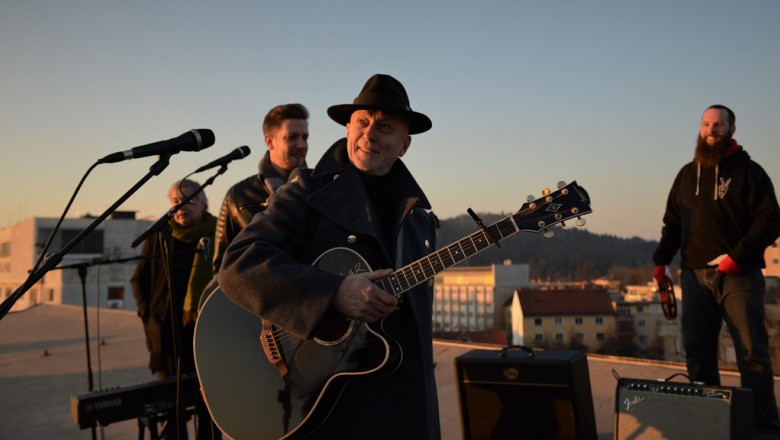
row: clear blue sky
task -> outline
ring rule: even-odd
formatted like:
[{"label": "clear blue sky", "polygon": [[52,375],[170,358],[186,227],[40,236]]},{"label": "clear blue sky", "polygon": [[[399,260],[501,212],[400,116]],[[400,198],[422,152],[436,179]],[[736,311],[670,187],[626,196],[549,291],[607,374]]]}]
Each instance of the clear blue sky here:
[{"label": "clear blue sky", "polygon": [[[99,158],[116,151],[176,136],[192,128],[212,128],[217,144],[200,152],[183,152],[121,207],[155,219],[167,212],[166,190],[172,182],[243,144],[253,149],[250,157],[236,162],[206,190],[214,215],[228,186],[253,173],[265,148],[261,140],[261,119],[272,105],[300,101],[311,110],[309,164],[313,166],[328,146],[345,132],[325,115],[327,106],[351,102],[369,76],[378,72],[394,75],[408,88],[412,107],[433,119],[433,130],[415,137],[404,160],[426,191],[440,218],[464,214],[469,207],[479,212],[514,212],[529,194],[538,195],[543,187],[576,179],[591,195],[594,213],[588,217],[588,231],[658,240],[667,192],[679,168],[692,157],[701,111],[715,102],[733,107],[737,116],[737,138],[778,184],[780,177],[777,127],[780,117],[780,4],[777,0],[737,1],[407,1],[240,1],[210,2],[5,0],[0,5],[0,183],[0,228],[33,216],[59,216],[83,173]],[[100,214],[146,173],[154,157],[98,166],[87,181],[70,214]],[[214,171],[194,176],[202,182]]]}]

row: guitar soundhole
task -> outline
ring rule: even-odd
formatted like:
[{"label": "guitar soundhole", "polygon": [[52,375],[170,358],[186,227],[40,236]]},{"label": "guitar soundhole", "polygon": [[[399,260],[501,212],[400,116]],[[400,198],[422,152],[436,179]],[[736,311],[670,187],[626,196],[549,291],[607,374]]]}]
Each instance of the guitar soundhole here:
[{"label": "guitar soundhole", "polygon": [[353,321],[334,309],[330,308],[323,317],[314,340],[318,343],[324,345],[335,345],[344,341],[350,333],[353,326]]}]

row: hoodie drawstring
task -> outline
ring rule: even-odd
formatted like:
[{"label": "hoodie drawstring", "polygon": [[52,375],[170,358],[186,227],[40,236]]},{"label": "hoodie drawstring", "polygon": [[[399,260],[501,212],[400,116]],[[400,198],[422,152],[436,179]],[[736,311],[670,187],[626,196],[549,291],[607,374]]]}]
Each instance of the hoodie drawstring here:
[{"label": "hoodie drawstring", "polygon": [[716,163],[715,169],[715,173],[714,192],[714,197],[713,201],[718,199],[718,185],[719,169],[717,164]]},{"label": "hoodie drawstring", "polygon": [[[718,185],[719,169],[716,163],[715,170],[714,192],[714,196],[713,200],[718,200]],[[700,180],[701,170],[701,164],[697,162],[697,176],[695,196],[699,195]]]}]

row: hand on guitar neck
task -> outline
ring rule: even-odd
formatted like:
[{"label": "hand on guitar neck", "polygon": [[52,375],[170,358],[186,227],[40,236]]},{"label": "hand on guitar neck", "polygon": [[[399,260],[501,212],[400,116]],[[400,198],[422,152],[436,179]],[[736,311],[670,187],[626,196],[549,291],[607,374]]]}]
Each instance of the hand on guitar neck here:
[{"label": "hand on guitar neck", "polygon": [[372,323],[380,320],[386,317],[398,308],[398,301],[395,297],[378,286],[374,281],[388,276],[392,273],[392,269],[385,269],[348,275],[341,283],[332,301],[333,306],[340,312],[351,319]]}]

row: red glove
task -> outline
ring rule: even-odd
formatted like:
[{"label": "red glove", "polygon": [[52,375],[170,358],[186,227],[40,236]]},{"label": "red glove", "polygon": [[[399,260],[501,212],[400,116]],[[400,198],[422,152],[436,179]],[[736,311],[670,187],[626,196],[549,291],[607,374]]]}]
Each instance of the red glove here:
[{"label": "red glove", "polygon": [[662,283],[664,277],[667,276],[667,266],[665,265],[657,265],[654,270],[653,273],[653,277],[658,283]]},{"label": "red glove", "polygon": [[741,266],[734,261],[730,256],[726,256],[719,264],[717,270],[719,272],[727,274],[738,274],[741,270]]}]

